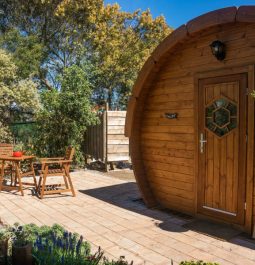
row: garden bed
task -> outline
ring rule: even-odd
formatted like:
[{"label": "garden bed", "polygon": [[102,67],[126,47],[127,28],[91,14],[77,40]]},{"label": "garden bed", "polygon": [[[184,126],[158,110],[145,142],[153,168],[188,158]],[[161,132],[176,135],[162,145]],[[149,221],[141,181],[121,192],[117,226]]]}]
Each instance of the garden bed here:
[{"label": "garden bed", "polygon": [[[91,248],[89,242],[87,241],[81,236],[76,233],[72,233],[65,230],[62,226],[55,224],[51,227],[47,226],[42,226],[40,227],[34,224],[30,224],[21,226],[17,223],[12,227],[0,225],[0,265],[79,265],[133,265],[132,260],[129,264],[122,255],[117,261],[107,259],[104,255],[104,253],[100,247],[96,253],[91,253]],[[182,265],[219,265],[216,263],[208,263],[201,261],[184,261],[179,264]]]},{"label": "garden bed", "polygon": [[[117,261],[107,259],[104,254],[100,247],[96,253],[91,253],[91,248],[89,243],[80,235],[66,231],[62,226],[56,224],[51,227],[47,226],[39,226],[32,224],[21,226],[17,223],[12,227],[2,227],[0,231],[0,264],[4,265],[79,265],[124,265],[133,264],[133,262],[129,263],[125,261],[124,257],[120,257]],[[8,248],[5,246],[7,241]]]}]

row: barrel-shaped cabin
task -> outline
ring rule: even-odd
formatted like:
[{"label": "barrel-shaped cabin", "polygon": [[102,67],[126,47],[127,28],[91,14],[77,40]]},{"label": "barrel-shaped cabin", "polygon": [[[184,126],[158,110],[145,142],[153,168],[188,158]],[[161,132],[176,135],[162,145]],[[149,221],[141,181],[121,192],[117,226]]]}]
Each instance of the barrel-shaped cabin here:
[{"label": "barrel-shaped cabin", "polygon": [[126,136],[130,137],[130,150],[136,179],[145,202],[150,207],[159,206],[201,217],[232,224],[251,234],[253,230],[255,215],[254,207],[255,203],[254,190],[254,100],[252,93],[254,89],[255,41],[255,6],[242,6],[225,8],[211,12],[193,19],[170,34],[156,49],[151,55],[143,67],[133,88],[132,95],[129,102],[126,121]]}]

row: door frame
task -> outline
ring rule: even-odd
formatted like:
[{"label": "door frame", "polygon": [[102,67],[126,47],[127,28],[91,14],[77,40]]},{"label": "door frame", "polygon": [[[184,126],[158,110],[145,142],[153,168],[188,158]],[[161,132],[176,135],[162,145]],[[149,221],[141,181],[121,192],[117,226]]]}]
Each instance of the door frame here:
[{"label": "door frame", "polygon": [[[195,140],[195,177],[195,215],[200,216],[198,212],[198,193],[199,165],[199,119],[198,115],[199,105],[199,80],[208,78],[225,76],[237,74],[247,74],[248,82],[248,88],[247,92],[248,96],[246,114],[247,112],[247,141],[246,156],[247,154],[246,163],[246,183],[245,191],[246,205],[244,225],[239,227],[246,232],[255,236],[255,228],[253,222],[253,201],[254,179],[254,98],[250,94],[255,88],[255,79],[254,81],[255,73],[255,69],[254,65],[248,65],[244,66],[240,66],[220,69],[204,72],[199,72],[194,75],[194,114],[195,135],[194,133]],[[209,219],[214,219],[209,217],[205,217]],[[214,220],[219,221],[218,218]],[[203,215],[201,217],[205,218]]]}]

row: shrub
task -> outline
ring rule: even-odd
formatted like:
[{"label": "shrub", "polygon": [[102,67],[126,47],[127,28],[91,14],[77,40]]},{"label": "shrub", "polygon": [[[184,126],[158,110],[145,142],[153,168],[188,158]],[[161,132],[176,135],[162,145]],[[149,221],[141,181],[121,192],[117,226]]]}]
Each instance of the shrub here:
[{"label": "shrub", "polygon": [[36,121],[37,127],[35,136],[33,142],[37,155],[43,157],[47,157],[63,156],[64,153],[67,146],[72,145],[75,149],[75,161],[77,165],[82,165],[84,161],[83,152],[83,147],[84,135],[88,126],[93,125],[98,121],[96,113],[92,112],[92,107],[90,98],[92,93],[91,86],[83,71],[79,67],[74,65],[66,69],[60,81],[61,85],[61,90],[57,91],[58,90],[45,91],[41,93],[41,99],[43,107],[38,113]]},{"label": "shrub", "polygon": [[21,227],[18,223],[15,223],[13,227],[10,230],[12,234],[12,240],[14,245],[18,247],[22,247],[28,244],[29,240],[29,231],[24,229],[22,225]]},{"label": "shrub", "polygon": [[40,227],[34,224],[29,224],[21,226],[17,223],[12,227],[8,228],[12,235],[12,239],[21,245],[24,243],[31,242],[33,246],[33,250],[32,250],[36,265],[132,265],[134,262],[128,263],[122,255],[117,261],[111,261],[104,257],[104,253],[99,246],[97,253],[93,254],[91,252],[90,244],[81,236],[76,233],[71,233],[65,230],[62,226],[55,224],[51,227],[47,226],[42,226]]},{"label": "shrub", "polygon": [[[118,259],[120,260],[115,261],[111,260],[113,261],[110,261],[106,259],[104,259],[104,263],[102,264],[107,265],[128,265],[130,264],[126,261],[124,256],[122,256]],[[133,262],[131,262],[130,265],[133,265]]]}]

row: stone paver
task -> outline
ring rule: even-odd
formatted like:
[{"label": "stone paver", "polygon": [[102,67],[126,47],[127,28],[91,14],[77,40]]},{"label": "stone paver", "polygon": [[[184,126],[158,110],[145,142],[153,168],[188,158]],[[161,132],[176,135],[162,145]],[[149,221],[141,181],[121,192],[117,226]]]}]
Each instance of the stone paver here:
[{"label": "stone paver", "polygon": [[171,259],[175,265],[184,260],[198,260],[203,259],[207,261],[218,262],[223,265],[236,264],[255,265],[255,244],[237,237],[229,242],[219,240],[215,238],[186,229],[182,226],[191,220],[189,219],[157,210],[147,209],[143,203],[139,200],[140,196],[137,186],[131,179],[123,180],[115,178],[92,171],[72,172],[72,177],[77,193],[77,197],[65,196],[51,196],[41,200],[32,195],[31,189],[27,189],[24,198],[18,194],[4,192],[0,193],[0,218],[5,222],[11,225],[15,222],[24,223],[35,223],[39,225],[58,223],[64,226],[68,230],[82,234],[92,245],[94,252],[100,246],[104,249],[106,256],[116,259],[123,254],[129,261],[133,260],[135,265],[145,264],[166,265],[171,264]]}]

